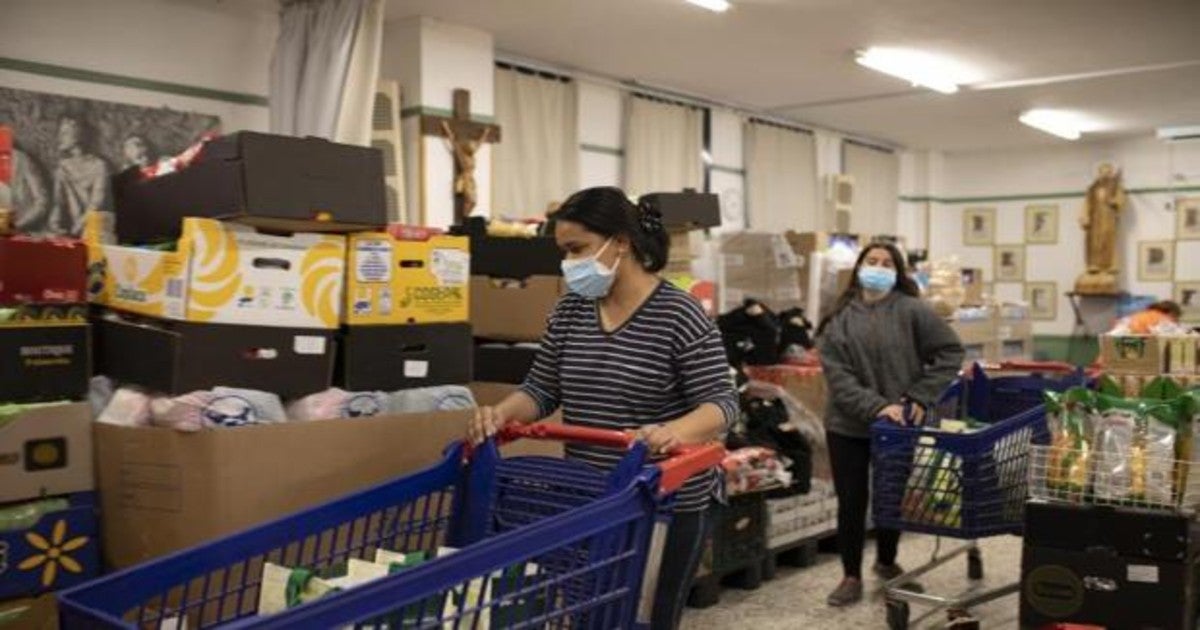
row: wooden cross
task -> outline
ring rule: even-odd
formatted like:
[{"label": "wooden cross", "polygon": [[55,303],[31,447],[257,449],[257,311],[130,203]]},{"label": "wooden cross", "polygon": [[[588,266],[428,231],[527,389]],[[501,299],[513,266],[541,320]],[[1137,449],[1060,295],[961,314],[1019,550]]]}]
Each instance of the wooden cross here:
[{"label": "wooden cross", "polygon": [[455,199],[455,224],[462,224],[477,205],[477,191],[474,177],[475,154],[484,143],[500,142],[500,129],[498,125],[470,121],[470,92],[464,89],[455,89],[453,93],[453,109],[451,117],[421,115],[421,135],[444,137],[453,154],[455,163],[454,191]]}]

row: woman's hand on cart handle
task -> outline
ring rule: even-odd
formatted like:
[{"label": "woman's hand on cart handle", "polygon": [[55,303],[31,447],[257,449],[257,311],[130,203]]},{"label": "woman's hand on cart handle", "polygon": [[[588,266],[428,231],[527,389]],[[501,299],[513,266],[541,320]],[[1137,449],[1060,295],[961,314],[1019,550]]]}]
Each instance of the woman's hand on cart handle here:
[{"label": "woman's hand on cart handle", "polygon": [[474,418],[468,423],[468,440],[471,445],[478,445],[488,438],[494,436],[509,423],[496,406],[482,406],[477,408]]},{"label": "woman's hand on cart handle", "polygon": [[876,414],[878,418],[886,420],[896,424],[902,425],[906,425],[904,405],[897,403],[886,406]]},{"label": "woman's hand on cart handle", "polygon": [[652,454],[666,454],[678,448],[683,444],[676,432],[669,424],[651,424],[643,427],[631,433],[634,439],[645,442]]}]

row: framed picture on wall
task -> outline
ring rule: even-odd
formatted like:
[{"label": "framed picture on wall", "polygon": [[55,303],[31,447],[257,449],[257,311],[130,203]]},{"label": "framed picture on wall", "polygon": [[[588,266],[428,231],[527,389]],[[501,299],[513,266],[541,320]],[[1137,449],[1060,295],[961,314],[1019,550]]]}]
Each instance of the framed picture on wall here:
[{"label": "framed picture on wall", "polygon": [[994,250],[994,282],[1022,282],[1025,277],[1025,249],[1023,245],[997,245]]},{"label": "framed picture on wall", "polygon": [[1058,244],[1059,206],[1052,204],[1028,205],[1025,210],[1025,242],[1031,244]]},{"label": "framed picture on wall", "polygon": [[968,246],[977,245],[990,245],[994,243],[995,237],[995,208],[974,207],[966,209],[963,214],[963,244]]},{"label": "framed picture on wall", "polygon": [[1200,324],[1200,281],[1191,281],[1189,282],[1179,282],[1175,283],[1174,300],[1181,306],[1182,312],[1181,321],[1193,324]]},{"label": "framed picture on wall", "polygon": [[1176,200],[1175,205],[1177,217],[1176,239],[1181,240],[1200,240],[1200,197],[1192,197],[1190,198],[1180,198]]},{"label": "framed picture on wall", "polygon": [[1036,320],[1057,320],[1057,307],[1058,299],[1057,284],[1053,282],[1029,282],[1024,284],[1024,300],[1029,306],[1030,318]]},{"label": "framed picture on wall", "polygon": [[1172,281],[1174,277],[1173,263],[1174,259],[1174,243],[1170,241],[1140,241],[1138,245],[1138,279],[1143,282],[1158,281]]}]

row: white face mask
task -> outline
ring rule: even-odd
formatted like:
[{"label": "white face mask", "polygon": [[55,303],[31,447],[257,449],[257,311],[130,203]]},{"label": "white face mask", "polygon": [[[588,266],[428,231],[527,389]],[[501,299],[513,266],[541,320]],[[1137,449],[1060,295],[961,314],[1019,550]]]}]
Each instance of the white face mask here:
[{"label": "white face mask", "polygon": [[607,248],[612,241],[611,237],[596,253],[590,257],[572,260],[563,260],[561,266],[568,289],[572,292],[587,298],[598,299],[606,296],[610,291],[615,278],[615,272],[621,261],[619,256],[613,267],[609,268],[599,261],[599,257]]}]

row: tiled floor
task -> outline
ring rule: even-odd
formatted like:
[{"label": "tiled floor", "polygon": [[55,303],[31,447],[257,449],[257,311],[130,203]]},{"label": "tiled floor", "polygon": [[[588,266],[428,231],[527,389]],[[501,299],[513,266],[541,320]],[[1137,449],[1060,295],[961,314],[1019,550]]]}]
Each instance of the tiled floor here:
[{"label": "tiled floor", "polygon": [[[682,626],[684,630],[736,629],[775,630],[857,629],[886,628],[886,619],[879,582],[868,579],[868,596],[859,604],[843,610],[830,609],[823,601],[841,577],[840,563],[834,554],[821,554],[818,565],[803,569],[781,567],[775,580],[765,583],[756,591],[747,591],[731,588],[723,590],[720,603],[706,610],[688,609],[685,613]],[[922,582],[927,592],[937,595],[951,595],[971,587],[983,589],[1016,581],[1019,575],[1021,540],[1014,537],[999,537],[980,541],[984,560],[985,580],[973,586],[966,581],[966,561],[957,559],[927,576]],[[999,599],[972,611],[986,630],[1018,628],[1018,610],[1016,594]],[[902,538],[900,563],[910,569],[927,561],[935,547],[933,538],[913,535]],[[914,628],[943,628],[946,616],[939,614],[929,618]],[[942,540],[942,549],[952,548],[958,541]],[[873,551],[868,549],[866,556],[868,567],[873,558]],[[920,607],[912,606],[914,618],[923,611]]]}]

